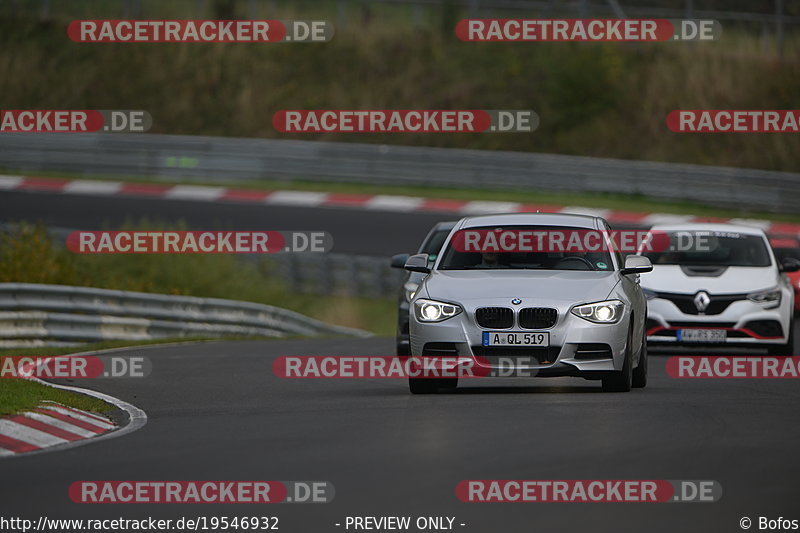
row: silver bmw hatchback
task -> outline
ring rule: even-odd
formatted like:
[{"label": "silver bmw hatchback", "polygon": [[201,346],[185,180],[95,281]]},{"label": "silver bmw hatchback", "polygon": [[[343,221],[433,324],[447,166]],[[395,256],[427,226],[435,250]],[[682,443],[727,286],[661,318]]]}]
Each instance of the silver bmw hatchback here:
[{"label": "silver bmw hatchback", "polygon": [[639,274],[653,270],[647,258],[633,254],[624,259],[605,220],[594,216],[562,214],[527,213],[469,217],[460,220],[452,229],[435,263],[431,266],[425,253],[409,257],[405,269],[426,274],[411,302],[409,313],[411,362],[423,368],[437,367],[441,372],[429,377],[409,377],[411,393],[433,393],[457,386],[459,377],[573,376],[602,381],[603,390],[624,392],[647,385],[646,299],[639,284]]}]

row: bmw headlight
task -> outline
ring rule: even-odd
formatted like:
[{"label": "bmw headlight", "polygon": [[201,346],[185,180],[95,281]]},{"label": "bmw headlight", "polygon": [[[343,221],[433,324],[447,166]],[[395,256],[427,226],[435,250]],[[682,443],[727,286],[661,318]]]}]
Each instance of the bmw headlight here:
[{"label": "bmw headlight", "polygon": [[774,288],[763,291],[748,294],[747,298],[751,301],[760,304],[766,304],[764,309],[770,309],[780,306],[782,294],[780,289]]},{"label": "bmw headlight", "polygon": [[609,324],[618,322],[622,317],[624,306],[623,302],[616,300],[610,300],[599,302],[576,306],[571,311],[574,315],[594,323],[598,323]]},{"label": "bmw headlight", "polygon": [[414,303],[415,315],[418,321],[427,323],[438,322],[454,317],[462,311],[461,307],[454,304],[419,298]]},{"label": "bmw headlight", "polygon": [[416,294],[416,292],[420,286],[416,283],[410,282],[406,282],[404,285],[404,291],[405,297],[408,302],[411,302]]}]

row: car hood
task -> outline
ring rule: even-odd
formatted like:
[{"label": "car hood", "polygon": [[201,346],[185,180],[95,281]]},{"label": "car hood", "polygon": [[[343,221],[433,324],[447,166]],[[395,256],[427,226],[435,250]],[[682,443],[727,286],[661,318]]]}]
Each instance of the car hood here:
[{"label": "car hood", "polygon": [[734,266],[728,267],[716,275],[689,275],[678,265],[655,265],[653,271],[641,277],[641,284],[643,288],[660,292],[693,294],[701,290],[714,294],[729,294],[744,293],[772,288],[778,284],[777,270],[773,267],[748,267]]},{"label": "car hood", "polygon": [[429,298],[455,302],[467,302],[471,300],[482,300],[502,298],[532,298],[557,302],[584,302],[604,300],[619,281],[617,271],[559,271],[513,270],[499,269],[494,270],[448,271],[433,271],[425,282],[426,292]]}]

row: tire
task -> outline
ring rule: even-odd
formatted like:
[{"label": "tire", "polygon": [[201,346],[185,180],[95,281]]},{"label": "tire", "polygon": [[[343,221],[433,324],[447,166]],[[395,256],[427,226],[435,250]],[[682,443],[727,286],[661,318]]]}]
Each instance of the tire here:
[{"label": "tire", "polygon": [[456,389],[458,385],[458,377],[454,378],[443,378],[439,379],[439,387],[443,389],[452,390]]},{"label": "tire", "polygon": [[412,394],[434,394],[438,392],[439,382],[440,380],[436,378],[409,378],[409,389]]},{"label": "tire", "polygon": [[640,351],[638,366],[633,370],[632,379],[632,387],[637,388],[643,388],[647,386],[648,366],[648,357],[647,346],[646,331],[643,332],[642,345]]},{"label": "tire", "polygon": [[789,338],[785,344],[768,346],[768,354],[778,356],[790,356],[794,355],[794,315],[789,323],[790,331]]},{"label": "tire", "polygon": [[606,392],[629,392],[632,387],[632,355],[631,351],[632,347],[632,338],[633,330],[632,323],[629,327],[625,350],[625,358],[623,368],[619,371],[612,372],[607,376],[602,379],[602,389]]}]

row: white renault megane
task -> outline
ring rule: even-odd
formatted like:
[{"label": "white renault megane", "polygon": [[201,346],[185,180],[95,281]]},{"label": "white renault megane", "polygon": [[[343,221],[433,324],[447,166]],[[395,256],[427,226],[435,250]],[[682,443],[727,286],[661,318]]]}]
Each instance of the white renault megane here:
[{"label": "white renault megane", "polygon": [[[442,357],[450,365],[469,365],[482,375],[571,376],[602,380],[603,389],[609,391],[629,391],[632,387],[645,387],[647,378],[647,355],[645,334],[646,300],[639,284],[639,274],[653,269],[648,259],[632,254],[625,262],[609,237],[610,228],[605,220],[594,216],[537,213],[533,214],[507,214],[464,218],[455,225],[435,263],[431,267],[425,254],[411,256],[405,265],[408,270],[427,274],[415,294],[410,309],[410,341],[412,357],[422,362]],[[606,239],[603,244],[582,250],[520,246],[522,234],[571,235],[588,232]],[[431,393],[457,384],[457,377],[413,377],[409,380],[411,393]],[[464,235],[470,232],[479,235],[491,235],[495,242],[515,242],[516,246],[475,252],[466,249]]]},{"label": "white renault megane", "polygon": [[649,309],[647,328],[648,342],[664,346],[689,345],[754,347],[767,349],[772,355],[793,355],[794,344],[793,329],[794,290],[783,272],[797,271],[799,264],[790,258],[778,263],[764,232],[757,228],[725,224],[684,224],[652,227],[651,233],[659,233],[670,238],[671,246],[667,250],[642,252],[653,262],[654,270],[643,283]]}]

